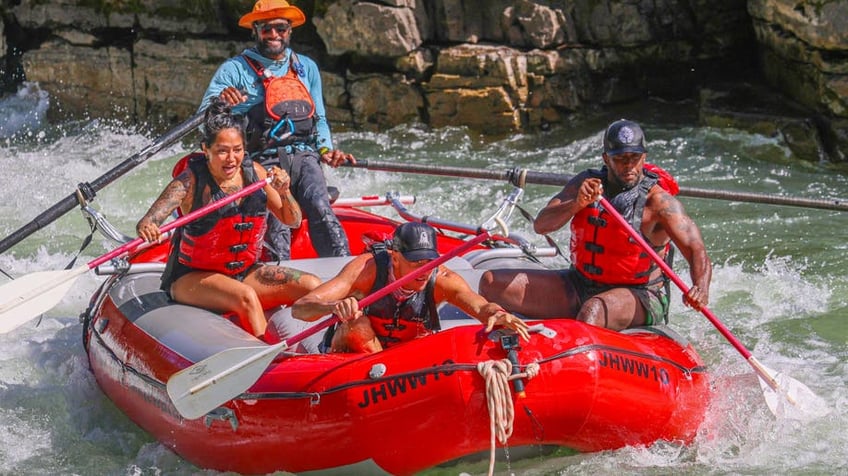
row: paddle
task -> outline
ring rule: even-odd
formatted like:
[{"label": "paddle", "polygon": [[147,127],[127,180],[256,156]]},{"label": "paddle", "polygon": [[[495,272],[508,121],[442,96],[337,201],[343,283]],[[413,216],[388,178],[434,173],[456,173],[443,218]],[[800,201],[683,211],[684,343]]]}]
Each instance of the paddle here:
[{"label": "paddle", "polygon": [[178,125],[170,131],[156,139],[153,143],[141,151],[127,159],[90,183],[81,183],[76,191],[43,212],[28,223],[0,241],[0,253],[4,252],[33,233],[48,225],[81,203],[77,194],[82,194],[85,200],[92,200],[97,192],[154,155],[183,137],[197,127],[203,119],[205,113],[201,112]]},{"label": "paddle", "polygon": [[[808,388],[803,384],[785,375],[776,373],[759,362],[751,353],[707,307],[700,307],[700,311],[747,361],[757,373],[769,409],[777,416],[786,416],[790,418],[800,419],[803,415],[809,417],[820,415],[826,404]],[[685,295],[689,290],[686,284],[654,250],[645,240],[640,233],[631,226],[609,202],[606,198],[601,197],[600,202],[606,211],[622,226],[627,230],[630,235]],[[801,414],[790,412],[791,408],[800,410]],[[782,405],[786,401],[793,406]]]},{"label": "paddle", "polygon": [[[58,304],[79,276],[114,258],[137,248],[146,242],[141,238],[137,238],[85,264],[70,270],[49,271],[37,272],[26,275],[0,286],[0,334],[7,333]],[[272,180],[270,176],[265,180],[258,181],[220,200],[211,203],[162,226],[161,231],[165,233],[206,215],[244,196],[259,190]]]},{"label": "paddle", "polygon": [[[510,170],[500,171],[493,171],[467,168],[424,165],[404,163],[393,163],[358,159],[356,164],[343,164],[350,167],[393,172],[417,173],[434,175],[507,181],[522,188],[526,183],[545,185],[563,186],[573,177],[565,174],[547,173],[530,171],[516,167]],[[768,194],[760,194],[704,189],[685,187],[680,187],[679,195],[692,197],[789,206],[844,211],[848,211],[848,200],[842,199],[827,200],[786,197]]]},{"label": "paddle", "polygon": [[[224,350],[173,374],[167,382],[168,394],[179,413],[186,419],[194,419],[199,418],[248,390],[259,379],[278,353],[328,327],[337,321],[338,317],[334,315],[280,343],[269,346],[240,347]],[[481,234],[446,253],[359,301],[360,309],[372,304],[412,280],[430,271],[450,259],[463,253],[491,237],[489,232],[483,231]]]}]

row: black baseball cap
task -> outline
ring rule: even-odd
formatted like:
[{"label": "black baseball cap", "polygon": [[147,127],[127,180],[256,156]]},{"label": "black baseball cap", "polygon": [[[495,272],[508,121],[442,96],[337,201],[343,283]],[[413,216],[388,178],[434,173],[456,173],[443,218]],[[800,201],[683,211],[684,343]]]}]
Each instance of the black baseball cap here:
[{"label": "black baseball cap", "polygon": [[393,249],[401,253],[407,261],[416,262],[414,261],[431,260],[438,258],[439,254],[436,247],[436,232],[434,228],[428,224],[417,222],[407,222],[397,227],[394,233],[393,242]]},{"label": "black baseball cap", "polygon": [[604,136],[604,152],[609,156],[617,155],[628,152],[639,153],[646,153],[645,140],[644,134],[641,128],[637,123],[624,119],[620,119],[609,125]]}]

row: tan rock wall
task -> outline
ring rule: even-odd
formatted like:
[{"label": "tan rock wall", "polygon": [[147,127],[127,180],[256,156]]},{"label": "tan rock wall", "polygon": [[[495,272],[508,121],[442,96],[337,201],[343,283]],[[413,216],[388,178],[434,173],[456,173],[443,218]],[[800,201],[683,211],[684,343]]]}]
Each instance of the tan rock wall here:
[{"label": "tan rock wall", "polygon": [[83,114],[94,116],[126,117],[135,113],[137,97],[133,85],[133,73],[131,53],[124,49],[111,47],[93,48],[86,46],[72,45],[62,41],[52,41],[45,44],[39,49],[25,53],[22,59],[28,80],[38,82],[55,100],[56,107],[49,112],[50,117],[71,117]]},{"label": "tan rock wall", "polygon": [[[731,80],[746,68],[758,67],[770,83],[817,114],[827,115],[825,136],[840,138],[848,135],[838,127],[848,115],[848,54],[848,2],[783,0],[548,0],[457,0],[331,1],[296,1],[307,12],[308,24],[293,31],[293,47],[317,60],[322,67],[328,115],[336,128],[380,129],[407,122],[425,122],[432,126],[461,125],[491,133],[530,130],[564,120],[573,113],[654,95],[679,99],[694,96],[703,83],[717,77]],[[31,35],[21,60],[28,81],[36,81],[55,98],[53,116],[85,113],[139,121],[173,123],[194,112],[209,79],[221,61],[251,44],[248,32],[235,24],[239,16],[253,5],[251,0],[202,0],[191,2],[102,0],[95,5],[85,0],[22,0],[5,13]],[[759,64],[742,54],[755,38],[761,46]]]}]

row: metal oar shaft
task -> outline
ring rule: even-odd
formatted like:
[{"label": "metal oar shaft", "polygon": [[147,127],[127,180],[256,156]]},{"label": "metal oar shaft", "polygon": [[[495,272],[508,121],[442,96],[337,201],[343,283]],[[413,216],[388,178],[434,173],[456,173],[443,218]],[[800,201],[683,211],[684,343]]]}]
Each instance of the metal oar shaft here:
[{"label": "metal oar shaft", "polygon": [[[172,144],[196,128],[203,121],[203,113],[198,113],[159,138],[150,145],[138,153],[127,159],[104,174],[88,184],[82,184],[92,192],[97,192],[151,157],[166,147]],[[32,234],[48,225],[78,205],[80,205],[76,190],[40,214],[29,222],[0,241],[0,253],[4,252]]]},{"label": "metal oar shaft", "polygon": [[[506,181],[518,186],[529,184],[563,186],[573,177],[572,175],[531,171],[517,167],[510,170],[500,171],[485,170],[468,168],[398,163],[392,163],[364,160],[359,160],[353,167],[392,172],[415,173],[444,176]],[[786,197],[770,194],[762,194],[705,189],[686,187],[680,187],[679,195],[696,198],[703,198],[767,204],[844,211],[848,211],[848,200],[842,199],[815,199]]]},{"label": "metal oar shaft", "polygon": [[691,197],[768,204],[832,210],[843,211],[848,211],[848,200],[842,199],[815,199],[792,197],[787,197],[771,194],[759,194],[747,192],[737,192],[686,187],[680,187],[680,191],[679,195]]}]

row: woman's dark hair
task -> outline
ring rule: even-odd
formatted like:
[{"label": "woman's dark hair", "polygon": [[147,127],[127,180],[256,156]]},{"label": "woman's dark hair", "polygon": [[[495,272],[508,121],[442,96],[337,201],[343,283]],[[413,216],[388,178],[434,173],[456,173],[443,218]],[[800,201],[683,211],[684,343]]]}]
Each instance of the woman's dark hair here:
[{"label": "woman's dark hair", "polygon": [[231,108],[224,100],[219,97],[213,97],[205,113],[202,131],[203,135],[202,141],[206,146],[210,146],[215,140],[218,134],[225,129],[234,128],[239,131],[243,139],[245,138],[245,117],[232,113]]}]

